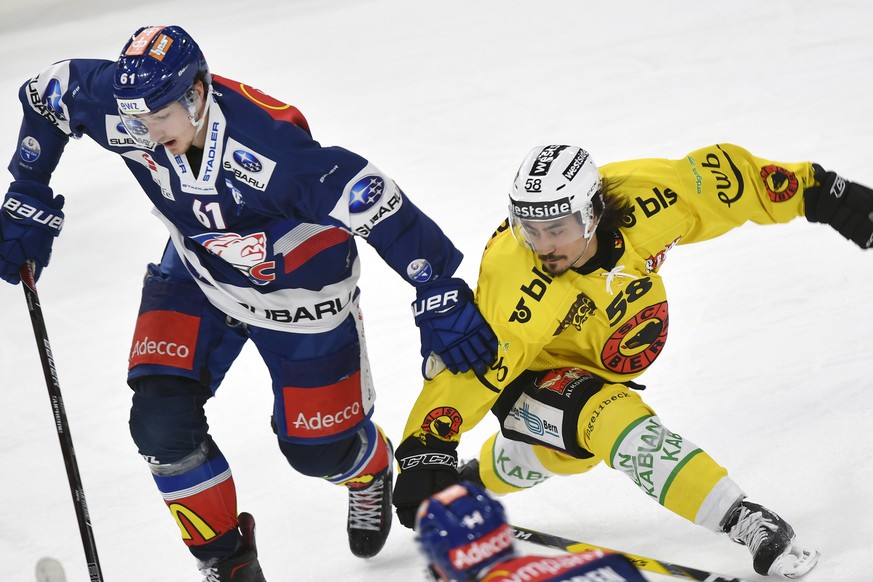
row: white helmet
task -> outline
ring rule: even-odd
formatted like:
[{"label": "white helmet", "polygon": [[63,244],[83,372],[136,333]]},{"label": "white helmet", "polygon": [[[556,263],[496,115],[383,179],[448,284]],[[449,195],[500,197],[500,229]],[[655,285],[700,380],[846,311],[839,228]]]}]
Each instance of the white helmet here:
[{"label": "white helmet", "polygon": [[575,214],[581,226],[581,236],[588,239],[593,235],[595,223],[593,199],[600,196],[601,178],[598,169],[586,150],[575,146],[561,145],[537,146],[529,151],[520,166],[510,193],[509,218],[512,231],[517,240],[525,246],[537,249],[523,223],[530,222],[542,223],[557,220]]}]

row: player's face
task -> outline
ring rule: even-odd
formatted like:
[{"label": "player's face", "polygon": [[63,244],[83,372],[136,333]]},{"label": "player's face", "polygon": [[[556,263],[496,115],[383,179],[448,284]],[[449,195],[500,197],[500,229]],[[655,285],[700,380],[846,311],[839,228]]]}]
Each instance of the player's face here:
[{"label": "player's face", "polygon": [[559,275],[569,270],[571,266],[579,266],[585,263],[592,255],[596,248],[595,244],[588,243],[594,239],[593,233],[589,239],[585,237],[585,229],[576,217],[571,215],[554,221],[523,221],[523,227],[527,241],[531,244],[549,274],[555,276]]},{"label": "player's face", "polygon": [[202,132],[198,143],[197,129],[192,120],[204,114],[203,84],[197,81],[192,90],[178,100],[156,111],[140,115],[122,115],[122,121],[129,134],[137,139],[162,145],[173,155],[184,155],[193,144],[202,147],[205,141]]},{"label": "player's face", "polygon": [[189,112],[181,103],[177,101],[153,113],[137,117],[137,121],[143,124],[148,131],[150,141],[163,145],[174,155],[184,154],[192,146],[197,128],[191,123]]}]

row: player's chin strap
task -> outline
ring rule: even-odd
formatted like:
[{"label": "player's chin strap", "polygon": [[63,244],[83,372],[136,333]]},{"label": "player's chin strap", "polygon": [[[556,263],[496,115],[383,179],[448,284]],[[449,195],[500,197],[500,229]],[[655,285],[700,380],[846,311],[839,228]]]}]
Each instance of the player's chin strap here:
[{"label": "player's chin strap", "polygon": [[209,108],[213,100],[213,91],[212,84],[209,82],[204,99],[204,106],[203,111],[199,119],[195,119],[196,113],[196,109],[192,114],[189,109],[189,120],[195,128],[195,136],[199,133],[205,122],[208,116]]}]

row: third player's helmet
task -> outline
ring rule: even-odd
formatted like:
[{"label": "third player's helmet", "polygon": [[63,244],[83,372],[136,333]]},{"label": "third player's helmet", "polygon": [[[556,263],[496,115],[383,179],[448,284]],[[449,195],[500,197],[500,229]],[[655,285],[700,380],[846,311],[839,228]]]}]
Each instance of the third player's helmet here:
[{"label": "third player's helmet", "polygon": [[598,169],[587,151],[576,146],[562,145],[537,146],[528,152],[521,164],[510,191],[509,219],[512,230],[518,241],[527,246],[533,246],[524,228],[524,222],[545,222],[575,215],[589,238],[594,231],[593,226],[595,219],[595,198],[601,198],[601,179]]},{"label": "third player's helmet", "polygon": [[206,88],[211,84],[211,77],[207,63],[198,45],[186,31],[177,26],[151,26],[138,29],[124,46],[116,63],[113,87],[113,93],[118,105],[119,112],[130,134],[134,137],[143,127],[131,121],[131,116],[142,116],[159,110],[177,101],[188,109],[193,124],[196,107],[192,92],[195,80],[202,80]]},{"label": "third player's helmet", "polygon": [[477,573],[499,561],[515,554],[513,533],[506,520],[503,506],[477,485],[470,483],[453,485],[425,500],[419,508],[416,519],[416,540],[438,580],[460,582],[476,579]]}]

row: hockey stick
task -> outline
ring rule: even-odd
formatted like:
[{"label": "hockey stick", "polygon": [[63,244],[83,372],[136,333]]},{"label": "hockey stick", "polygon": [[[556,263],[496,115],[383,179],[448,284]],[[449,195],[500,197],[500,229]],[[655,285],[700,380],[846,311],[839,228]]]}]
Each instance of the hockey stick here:
[{"label": "hockey stick", "polygon": [[598,550],[624,555],[639,569],[659,574],[701,582],[749,582],[744,579],[726,576],[711,572],[631,554],[610,549],[585,542],[572,540],[533,530],[512,525],[516,539],[572,553],[581,553],[592,550]]},{"label": "hockey stick", "polygon": [[35,284],[33,264],[26,264],[20,268],[20,274],[49,395],[52,405],[55,423],[65,464],[69,484],[75,508],[89,572],[91,582],[104,582],[97,554],[96,546],[69,427],[43,316]]}]

